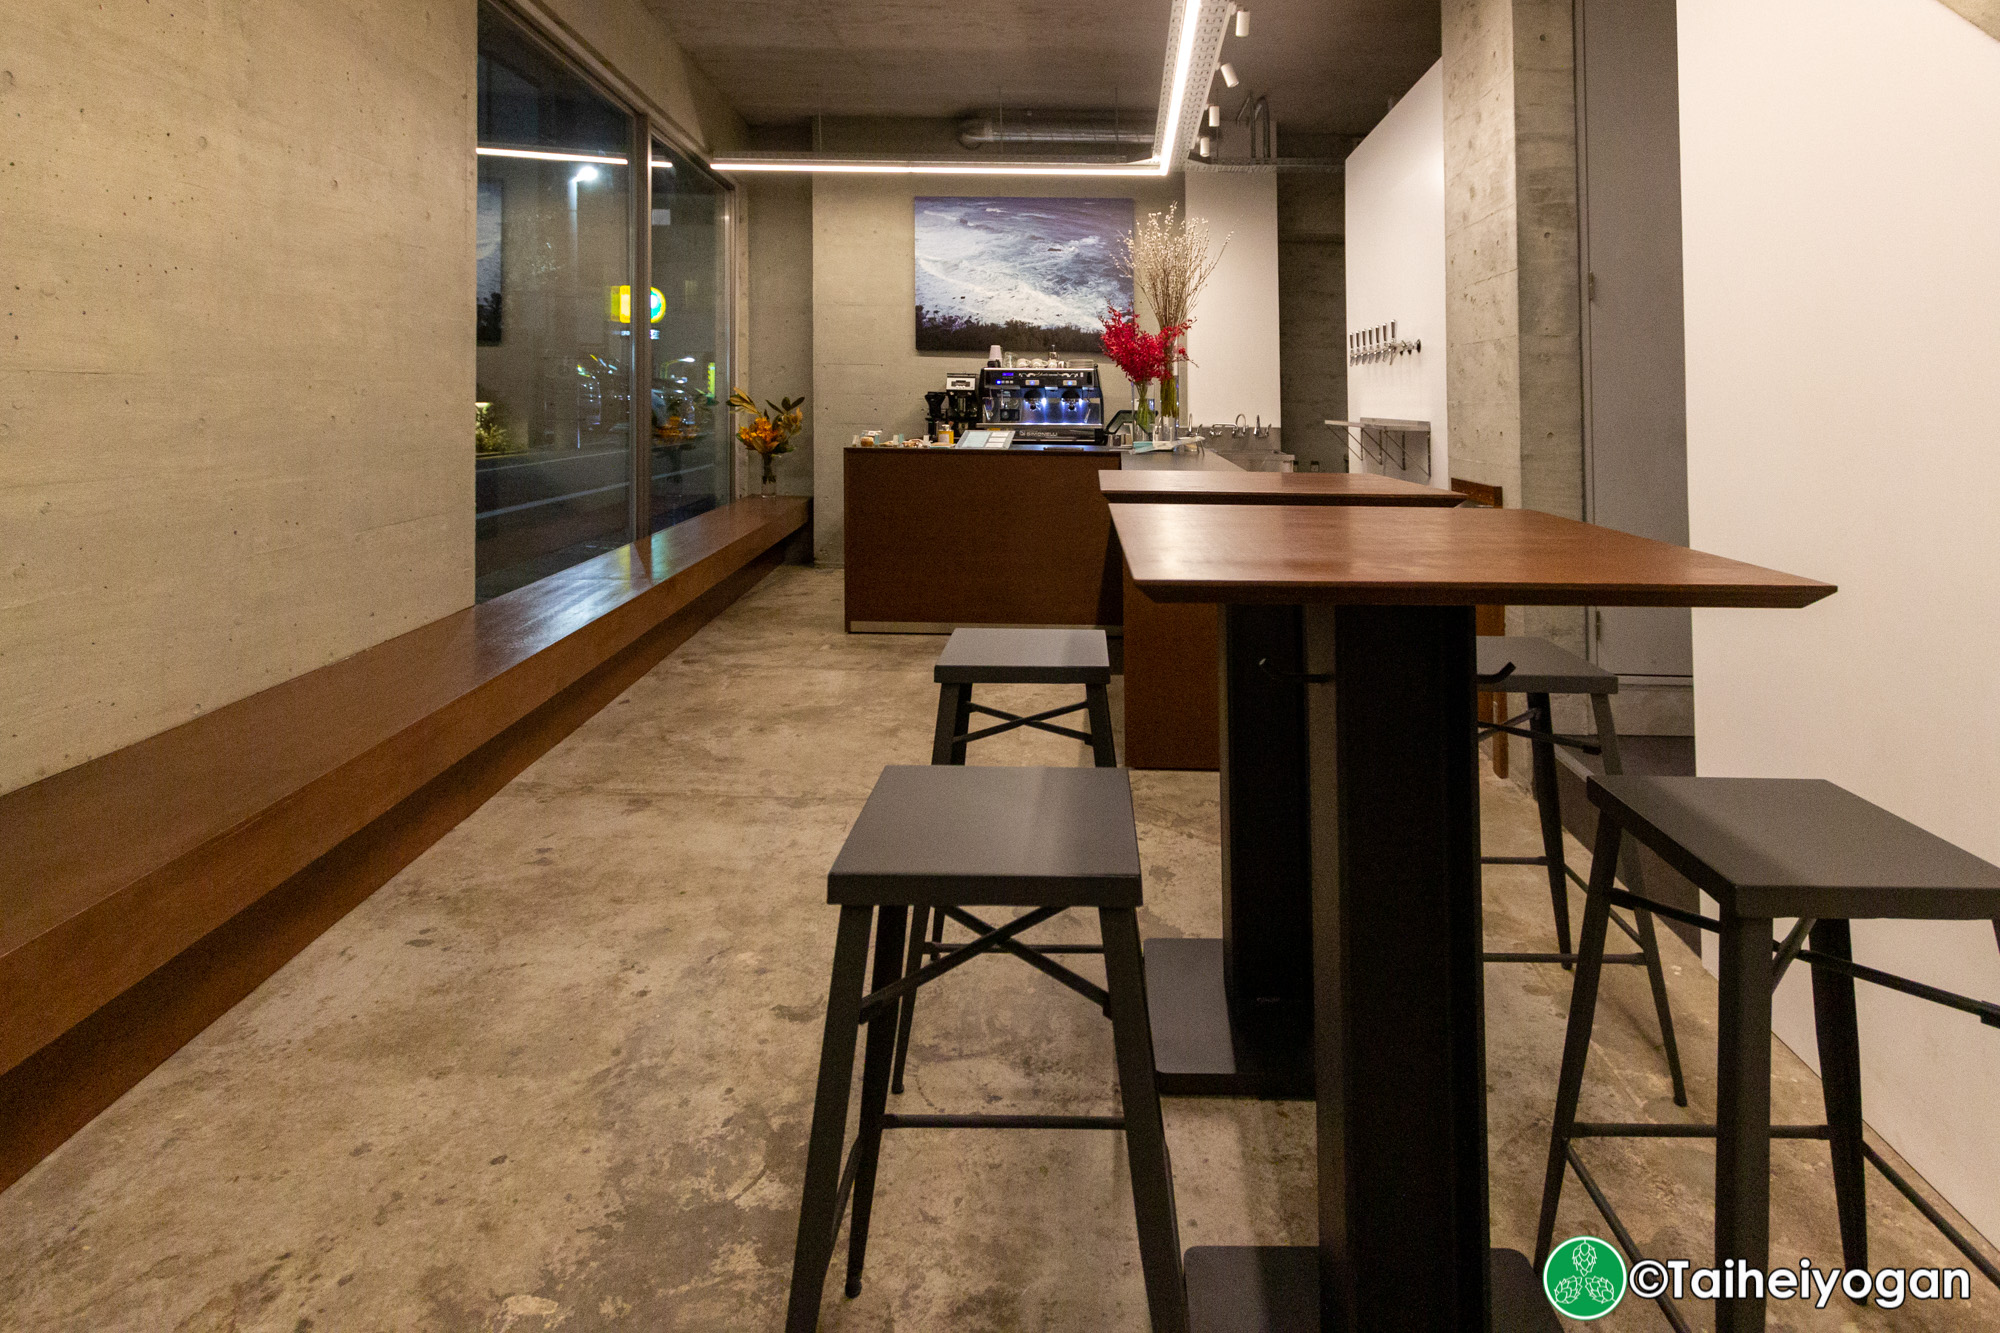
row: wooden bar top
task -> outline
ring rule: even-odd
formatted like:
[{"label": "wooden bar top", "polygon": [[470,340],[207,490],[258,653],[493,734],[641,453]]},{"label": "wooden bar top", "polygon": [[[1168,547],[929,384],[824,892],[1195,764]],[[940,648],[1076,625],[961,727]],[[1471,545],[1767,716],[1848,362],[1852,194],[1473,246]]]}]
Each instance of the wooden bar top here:
[{"label": "wooden bar top", "polygon": [[1113,504],[1109,508],[1132,576],[1139,589],[1158,601],[1440,605],[1499,604],[1751,607],[1803,607],[1836,591],[1832,585],[1531,510],[1470,508],[1444,509],[1358,505]]},{"label": "wooden bar top", "polygon": [[1464,503],[1465,495],[1396,478],[1360,473],[1289,473],[1238,471],[1146,471],[1132,470],[1100,473],[1099,487],[1108,502],[1133,501],[1176,503],[1383,505],[1455,507]]}]

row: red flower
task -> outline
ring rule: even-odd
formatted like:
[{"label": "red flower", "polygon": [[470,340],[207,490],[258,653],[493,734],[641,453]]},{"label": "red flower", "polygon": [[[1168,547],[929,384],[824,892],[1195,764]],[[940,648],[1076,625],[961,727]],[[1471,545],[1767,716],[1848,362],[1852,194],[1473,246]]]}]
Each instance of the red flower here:
[{"label": "red flower", "polygon": [[1174,361],[1184,354],[1177,341],[1189,328],[1186,324],[1170,326],[1155,334],[1146,334],[1137,323],[1134,310],[1112,308],[1102,319],[1104,330],[1100,340],[1103,351],[1135,385],[1143,385],[1154,380],[1164,380],[1171,372]]}]

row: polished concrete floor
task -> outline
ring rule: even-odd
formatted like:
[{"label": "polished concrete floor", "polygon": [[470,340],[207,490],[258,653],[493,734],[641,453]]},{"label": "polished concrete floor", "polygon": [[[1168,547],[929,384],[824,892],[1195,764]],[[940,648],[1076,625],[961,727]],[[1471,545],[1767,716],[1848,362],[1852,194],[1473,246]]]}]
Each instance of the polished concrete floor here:
[{"label": "polished concrete floor", "polygon": [[[836,914],[824,902],[824,872],[882,764],[927,760],[937,638],[841,634],[839,572],[785,568],[676,653],[0,1198],[0,1328],[44,1330],[758,1330],[781,1322]],[[1115,1134],[1037,1131],[891,1134],[885,1152],[865,1291],[851,1302],[829,1281],[821,1326],[833,1330],[1119,1330],[1145,1327],[1123,1147]],[[1094,1009],[1010,960],[979,961],[924,993],[905,1107],[1106,1112],[1116,1105],[1108,1027]],[[1167,1107],[1184,1244],[1311,1243],[1315,1233],[1310,1105],[1179,1099]],[[1569,983],[1553,966],[1488,969],[1494,1241],[1530,1248]],[[1209,774],[1136,773],[1150,936],[1217,932],[1217,779]],[[1705,1258],[1711,1152],[1698,1142],[1591,1143],[1590,1156],[1649,1255]],[[1675,1119],[1641,974],[1617,968],[1609,978],[1584,1111],[1603,1119]],[[1839,1260],[1823,1148],[1795,1142],[1774,1149],[1774,1259]],[[1897,1309],[1774,1307],[1776,1328],[1954,1330],[2000,1327],[2000,1295],[1976,1277],[1972,1302]],[[1694,958],[1668,937],[1671,984],[1697,1112],[1712,1108],[1714,988]],[[1496,948],[1548,948],[1548,903],[1534,869],[1492,869],[1487,878],[1488,941]],[[1870,1182],[1876,1264],[1950,1265],[1956,1255],[1877,1179]],[[1516,788],[1488,780],[1482,796],[1488,848],[1535,851],[1533,808]],[[1081,745],[1017,733],[974,748],[977,762],[1083,763]],[[1773,1096],[1781,1119],[1817,1118],[1817,1081],[1780,1046]],[[1560,1233],[1606,1232],[1572,1182]],[[1628,1299],[1602,1328],[1665,1328],[1652,1307]],[[993,693],[1023,704],[1063,692],[1024,688]]]}]

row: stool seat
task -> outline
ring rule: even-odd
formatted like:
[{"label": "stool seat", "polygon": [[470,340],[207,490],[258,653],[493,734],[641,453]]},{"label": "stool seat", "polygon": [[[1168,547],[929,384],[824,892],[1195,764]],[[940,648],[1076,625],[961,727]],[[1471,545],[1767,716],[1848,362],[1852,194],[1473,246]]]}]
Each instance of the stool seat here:
[{"label": "stool seat", "polygon": [[1810,779],[1627,776],[1590,778],[1588,798],[1718,902],[1727,915],[1746,917],[1989,919],[2000,917],[2000,869],[1830,782]]},{"label": "stool seat", "polygon": [[1492,689],[1510,694],[1572,694],[1605,695],[1618,693],[1619,677],[1545,639],[1525,636],[1482,636],[1475,638],[1477,673],[1483,677],[1490,677],[1511,663],[1515,669]]},{"label": "stool seat", "polygon": [[954,630],[934,668],[934,682],[941,684],[1109,684],[1111,673],[1106,636],[1102,630],[965,628]]},{"label": "stool seat", "polygon": [[1129,777],[1124,769],[928,765],[886,767],[828,874],[828,902],[838,905],[974,905],[1136,907],[1142,902],[1142,880]]}]

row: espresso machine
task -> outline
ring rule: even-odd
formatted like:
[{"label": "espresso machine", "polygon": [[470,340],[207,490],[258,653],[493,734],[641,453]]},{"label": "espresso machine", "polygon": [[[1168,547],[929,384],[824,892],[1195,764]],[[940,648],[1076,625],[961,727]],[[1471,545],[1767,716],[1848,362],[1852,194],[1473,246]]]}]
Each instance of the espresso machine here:
[{"label": "espresso machine", "polygon": [[1015,447],[1087,446],[1104,442],[1104,404],[1095,366],[1054,369],[987,367],[980,372],[980,426],[1014,430]]}]

